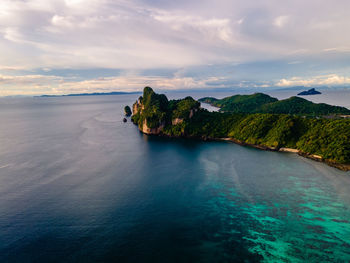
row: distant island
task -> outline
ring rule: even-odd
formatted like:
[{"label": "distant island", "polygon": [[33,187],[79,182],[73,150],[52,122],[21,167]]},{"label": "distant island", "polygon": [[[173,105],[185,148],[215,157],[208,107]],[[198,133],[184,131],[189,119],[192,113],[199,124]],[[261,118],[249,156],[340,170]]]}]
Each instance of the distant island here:
[{"label": "distant island", "polygon": [[138,94],[142,92],[107,92],[105,93],[81,93],[75,94],[57,95],[47,95],[35,96],[38,97],[67,97],[74,96],[96,96],[113,95],[121,95],[134,94]]},{"label": "distant island", "polygon": [[350,114],[350,110],[344,107],[334,106],[323,103],[318,104],[299,97],[294,96],[290,98],[282,100],[279,100],[263,93],[257,93],[250,95],[235,95],[221,99],[217,99],[212,97],[205,97],[198,100],[219,108],[221,112],[240,113],[261,113],[284,114],[308,115],[314,116],[338,114],[342,114],[346,115]]},{"label": "distant island", "polygon": [[320,92],[315,90],[315,88],[312,88],[306,91],[303,91],[297,94],[298,95],[302,95],[300,96],[307,95],[314,95],[323,94]]},{"label": "distant island", "polygon": [[[178,100],[168,100],[165,95],[156,93],[149,87],[145,87],[143,94],[132,106],[132,120],[142,133],[173,137],[196,138],[206,140],[219,140],[230,141],[242,145],[246,145],[265,150],[293,152],[312,159],[323,162],[343,170],[350,170],[350,119],[333,119],[309,117],[291,114],[269,112],[265,113],[256,113],[254,111],[258,106],[251,103],[250,99],[254,98],[262,104],[276,103],[281,102],[264,94],[244,95],[244,99],[248,99],[247,104],[240,104],[245,109],[252,109],[253,113],[211,112],[200,107],[200,102],[188,97]],[[307,113],[319,108],[311,110],[304,109]],[[279,107],[267,107],[271,109],[279,109]],[[340,107],[344,111],[348,113],[348,109]],[[313,113],[322,115],[323,111]],[[208,97],[201,100],[209,101]]]}]

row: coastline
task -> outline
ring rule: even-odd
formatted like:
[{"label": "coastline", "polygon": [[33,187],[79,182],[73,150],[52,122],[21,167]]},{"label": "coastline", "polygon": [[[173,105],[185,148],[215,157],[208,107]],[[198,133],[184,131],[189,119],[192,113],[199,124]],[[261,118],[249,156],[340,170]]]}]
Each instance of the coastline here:
[{"label": "coastline", "polygon": [[[350,171],[350,161],[347,147],[348,143],[347,134],[343,137],[342,133],[350,131],[347,120],[342,121],[338,120],[323,120],[309,119],[282,114],[266,114],[224,115],[200,110],[200,103],[191,97],[187,97],[180,100],[173,100],[169,101],[165,95],[155,93],[151,87],[145,87],[143,94],[133,105],[133,110],[132,121],[137,125],[139,130],[145,134],[162,136],[172,138],[188,138],[201,140],[224,141],[232,142],[244,146],[248,146],[267,151],[275,151],[291,153],[295,153],[306,158],[325,163],[331,166],[344,171]],[[235,124],[239,118],[239,125],[231,135],[244,139],[244,141],[230,137],[225,127],[228,123]],[[274,130],[269,140],[258,139],[265,134],[266,130]],[[256,93],[250,96],[260,96],[262,100],[271,99],[268,95]],[[279,141],[284,142],[283,145],[292,145],[298,149],[277,146]],[[286,132],[293,135],[289,139],[290,143],[282,138]],[[313,139],[310,143],[304,137],[300,141],[300,136],[306,134]],[[332,143],[325,139],[331,136],[340,141]],[[192,123],[190,120],[198,110],[200,112],[198,117]],[[185,131],[187,124],[189,129],[187,134]],[[322,154],[322,156],[310,153],[310,152]],[[272,141],[275,146],[268,146]],[[322,135],[320,139],[319,133],[321,129]],[[291,97],[292,100],[297,97]]]},{"label": "coastline", "polygon": [[272,151],[284,153],[292,153],[297,154],[305,158],[324,163],[331,167],[336,168],[343,171],[350,171],[350,164],[343,164],[337,163],[331,160],[325,159],[321,156],[313,154],[303,152],[297,149],[284,147],[279,148],[266,146],[265,145],[251,144],[232,138],[228,137],[221,138],[199,137],[182,136],[176,137],[178,136],[172,136],[162,133],[150,133],[144,132],[140,129],[138,130],[145,135],[158,136],[172,138],[182,138],[195,139],[199,139],[203,141],[224,141],[233,143],[237,144],[241,146],[246,146],[255,148],[261,150],[268,151]]},{"label": "coastline", "polygon": [[293,148],[289,148],[283,147],[279,148],[264,146],[266,145],[261,145],[251,144],[240,141],[233,138],[216,138],[213,140],[224,141],[232,142],[234,143],[243,146],[247,146],[262,150],[269,151],[275,151],[287,153],[291,153],[298,154],[298,155],[312,160],[324,163],[332,167],[345,171],[350,171],[350,164],[343,164],[337,163],[331,160],[325,159],[321,156],[313,154],[305,153],[297,149]]}]

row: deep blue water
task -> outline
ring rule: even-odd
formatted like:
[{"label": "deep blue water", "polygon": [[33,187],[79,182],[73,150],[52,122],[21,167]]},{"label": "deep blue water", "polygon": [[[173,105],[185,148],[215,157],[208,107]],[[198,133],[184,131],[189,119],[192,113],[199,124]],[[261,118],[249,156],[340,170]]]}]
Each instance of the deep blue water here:
[{"label": "deep blue water", "polygon": [[350,174],[295,155],[262,151],[224,142],[204,142],[192,140],[168,139],[142,135],[132,123],[122,123],[122,108],[136,99],[137,95],[113,96],[4,99],[0,100],[0,262],[260,262],[350,262]]}]

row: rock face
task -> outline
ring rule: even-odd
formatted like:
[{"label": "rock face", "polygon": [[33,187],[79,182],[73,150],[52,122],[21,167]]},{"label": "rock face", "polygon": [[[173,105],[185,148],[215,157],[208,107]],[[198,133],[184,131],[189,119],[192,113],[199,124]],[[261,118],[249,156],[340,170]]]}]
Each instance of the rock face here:
[{"label": "rock face", "polygon": [[141,111],[142,103],[142,97],[141,97],[133,104],[133,108],[132,115],[136,115],[137,114]]},{"label": "rock face", "polygon": [[146,134],[151,134],[155,135],[159,134],[163,131],[165,124],[163,123],[158,126],[159,127],[153,128],[149,128],[147,124],[147,120],[146,119],[143,123],[141,131]]},{"label": "rock face", "polygon": [[175,125],[183,123],[183,119],[179,118],[176,118],[172,120],[172,125]]},{"label": "rock face", "polygon": [[[161,134],[168,135],[165,128],[173,126],[180,126],[187,120],[192,118],[198,110],[201,104],[190,97],[180,100],[176,100],[168,101],[165,95],[155,93],[149,86],[144,89],[143,95],[133,104],[132,121],[138,125],[140,131],[146,134],[152,134],[156,135]],[[184,128],[180,130],[184,133]]]}]

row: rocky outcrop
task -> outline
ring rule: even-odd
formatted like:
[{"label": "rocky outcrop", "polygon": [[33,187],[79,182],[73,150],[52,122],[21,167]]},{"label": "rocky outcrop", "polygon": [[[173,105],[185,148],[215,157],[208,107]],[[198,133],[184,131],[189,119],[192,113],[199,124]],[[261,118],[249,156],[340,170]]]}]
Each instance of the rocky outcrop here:
[{"label": "rocky outcrop", "polygon": [[175,125],[183,123],[184,119],[180,118],[176,118],[172,120],[172,125]]},{"label": "rocky outcrop", "polygon": [[[133,110],[132,121],[138,125],[140,131],[146,134],[152,134],[156,135],[161,134],[170,136],[169,132],[173,126],[175,126],[191,119],[198,110],[201,104],[190,97],[186,97],[185,99],[179,100],[168,101],[165,95],[155,93],[150,87],[146,87],[143,92],[143,96],[138,99],[133,105]],[[184,134],[184,130],[182,130],[181,134]],[[167,133],[163,131],[167,129]]]},{"label": "rocky outcrop", "polygon": [[145,120],[144,119],[143,124],[140,130],[140,131],[146,134],[158,135],[159,134],[162,132],[165,126],[164,122],[163,124],[162,122],[158,127],[154,128],[152,128],[148,127],[147,122],[147,120]]},{"label": "rocky outcrop", "polygon": [[133,105],[132,117],[132,121],[137,124],[140,131],[146,134],[152,134],[156,135],[161,133],[165,126],[164,115],[162,112],[164,111],[164,104],[168,103],[168,101],[164,95],[159,95],[155,93],[150,87],[146,87],[143,94]]},{"label": "rocky outcrop", "polygon": [[124,115],[128,117],[132,115],[132,112],[129,106],[125,106],[124,109]]},{"label": "rocky outcrop", "polygon": [[139,106],[135,103],[134,102],[133,107],[132,112],[133,110],[133,115],[134,115],[138,113],[138,107],[136,106]]},{"label": "rocky outcrop", "polygon": [[132,115],[136,115],[137,114],[142,110],[142,98],[140,97],[133,105]]}]

